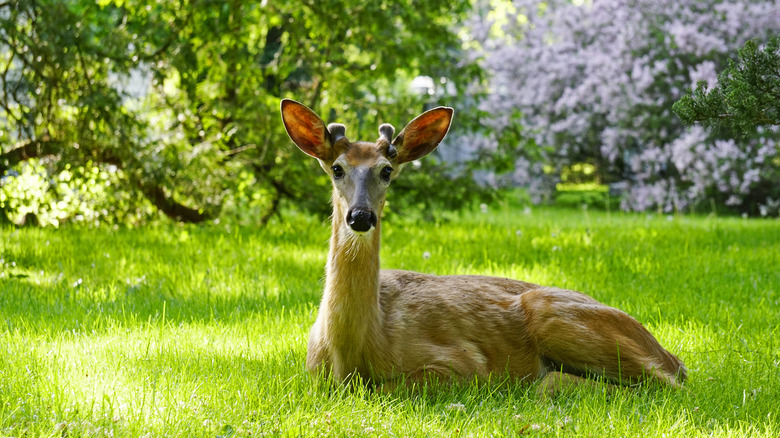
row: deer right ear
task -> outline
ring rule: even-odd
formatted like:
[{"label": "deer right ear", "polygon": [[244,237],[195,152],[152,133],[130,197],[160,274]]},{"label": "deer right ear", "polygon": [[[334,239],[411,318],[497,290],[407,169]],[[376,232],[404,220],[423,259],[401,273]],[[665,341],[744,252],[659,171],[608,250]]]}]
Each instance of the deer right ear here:
[{"label": "deer right ear", "polygon": [[302,151],[308,155],[322,160],[326,160],[330,157],[331,147],[330,135],[325,124],[319,116],[313,111],[304,105],[295,101],[288,99],[281,100],[281,112],[282,118],[286,131],[292,140],[298,147]]}]

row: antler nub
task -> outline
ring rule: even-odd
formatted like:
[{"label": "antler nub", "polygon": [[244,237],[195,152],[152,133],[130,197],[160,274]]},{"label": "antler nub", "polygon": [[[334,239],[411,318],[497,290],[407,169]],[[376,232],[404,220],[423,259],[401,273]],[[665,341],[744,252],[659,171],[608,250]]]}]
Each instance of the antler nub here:
[{"label": "antler nub", "polygon": [[388,158],[394,158],[398,155],[396,149],[392,143],[392,139],[395,130],[393,126],[389,124],[385,123],[385,124],[380,125],[379,129],[380,139],[387,142],[387,154]]},{"label": "antler nub", "polygon": [[327,126],[327,129],[331,136],[332,143],[335,143],[342,138],[346,138],[346,129],[345,125],[337,123],[332,123]]}]

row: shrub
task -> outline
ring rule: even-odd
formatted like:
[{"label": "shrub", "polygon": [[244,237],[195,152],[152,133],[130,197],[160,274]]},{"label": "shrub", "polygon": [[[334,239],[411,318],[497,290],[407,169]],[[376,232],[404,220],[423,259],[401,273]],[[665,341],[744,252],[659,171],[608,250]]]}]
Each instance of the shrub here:
[{"label": "shrub", "polygon": [[[589,2],[517,0],[499,16],[486,16],[471,25],[484,53],[484,64],[491,75],[488,97],[482,102],[482,110],[491,115],[484,122],[495,131],[485,137],[479,147],[514,148],[519,183],[544,190],[552,186],[540,182],[574,163],[587,162],[596,166],[602,182],[628,181],[628,188],[621,207],[633,210],[658,209],[668,211],[692,208],[698,204],[714,202],[739,211],[756,213],[778,203],[777,129],[766,129],[752,137],[734,138],[728,128],[710,132],[698,127],[687,128],[672,114],[672,104],[700,80],[714,87],[717,82],[716,74],[748,39],[764,40],[780,30],[780,5],[773,1],[663,0],[650,2],[627,0],[594,0]],[[554,167],[557,172],[544,174],[539,159]]]}]

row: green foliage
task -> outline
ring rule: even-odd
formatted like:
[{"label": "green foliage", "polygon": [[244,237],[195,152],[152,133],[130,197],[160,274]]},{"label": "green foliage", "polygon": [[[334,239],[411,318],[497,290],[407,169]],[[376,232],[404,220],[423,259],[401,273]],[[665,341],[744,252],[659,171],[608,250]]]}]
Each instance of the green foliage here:
[{"label": "green foliage", "polygon": [[418,162],[407,165],[399,178],[393,182],[391,189],[391,199],[387,201],[386,215],[392,220],[395,215],[412,215],[428,221],[434,221],[441,218],[443,212],[473,207],[481,203],[491,202],[496,199],[497,193],[489,187],[482,186],[477,183],[470,172],[458,171],[430,156]]},{"label": "green foliage", "polygon": [[745,136],[753,134],[759,126],[772,126],[780,125],[780,36],[773,36],[762,50],[755,41],[749,41],[738,52],[738,62],[730,61],[729,66],[718,75],[718,85],[709,91],[705,82],[699,82],[695,90],[684,96],[674,104],[673,110],[687,126],[699,123],[709,128],[726,126],[738,134]]},{"label": "green foliage", "polygon": [[17,0],[0,4],[0,63],[2,84],[0,114],[9,124],[0,131],[0,176],[19,170],[13,166],[31,157],[49,157],[51,176],[69,166],[114,165],[122,171],[114,190],[140,202],[135,206],[142,210],[150,204],[176,220],[199,222],[224,215],[248,219],[244,208],[254,213],[255,221],[265,222],[284,200],[314,211],[322,204],[310,202],[313,191],[330,191],[315,162],[303,158],[285,135],[278,110],[281,97],[292,97],[314,108],[330,122],[337,120],[348,125],[349,138],[375,140],[379,123],[390,122],[400,127],[420,112],[429,97],[416,95],[408,86],[411,79],[420,74],[447,80],[447,85],[461,89],[479,75],[479,68],[457,62],[461,42],[451,29],[470,7],[467,0],[384,1],[246,2],[116,0],[57,2],[42,0]]},{"label": "green foliage", "polygon": [[64,169],[58,172],[50,171],[39,159],[30,159],[18,165],[0,185],[0,209],[11,223],[22,225],[58,226],[63,223],[70,222],[97,225],[101,223],[135,225],[145,222],[154,216],[154,209],[142,199],[135,199],[132,192],[117,189],[123,181],[122,171],[113,166],[100,166],[88,161],[84,166],[73,167],[69,164],[65,164]]},{"label": "green foliage", "polygon": [[633,315],[687,363],[690,378],[680,392],[640,387],[607,393],[600,388],[580,388],[550,400],[538,399],[531,388],[506,382],[484,385],[466,383],[420,393],[377,394],[360,387],[351,390],[323,384],[305,372],[306,341],[320,298],[329,227],[310,215],[290,215],[282,222],[260,229],[254,227],[166,225],[141,229],[0,228],[0,436],[185,436],[192,437],[285,435],[326,436],[606,436],[702,436],[775,437],[780,433],[778,375],[780,283],[780,223],[776,220],[612,214],[543,208],[530,210],[490,202],[483,211],[448,213],[449,222],[383,222],[382,265],[431,273],[499,275],[584,291]]},{"label": "green foliage", "polygon": [[592,207],[604,210],[619,208],[621,198],[610,195],[608,186],[600,183],[600,176],[595,165],[587,163],[576,163],[570,166],[564,166],[560,173],[561,183],[556,184],[555,204],[559,206],[572,207],[587,209]]},{"label": "green foliage", "polygon": [[616,209],[619,207],[620,199],[615,197],[611,197],[607,191],[603,190],[559,190],[556,192],[555,201],[555,205],[560,206],[579,208],[583,209],[594,208],[603,210]]}]

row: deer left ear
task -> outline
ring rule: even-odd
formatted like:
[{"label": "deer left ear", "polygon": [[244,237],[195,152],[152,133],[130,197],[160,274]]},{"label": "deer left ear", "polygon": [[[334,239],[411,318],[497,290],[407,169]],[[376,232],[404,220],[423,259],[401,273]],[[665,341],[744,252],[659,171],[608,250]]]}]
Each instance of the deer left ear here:
[{"label": "deer left ear", "polygon": [[321,118],[312,110],[304,105],[289,99],[283,99],[281,102],[281,112],[284,125],[287,132],[294,143],[305,153],[321,160],[327,160],[330,155],[332,147],[330,138],[330,134]]},{"label": "deer left ear", "polygon": [[448,107],[437,107],[426,112],[413,119],[397,136],[392,143],[397,149],[398,153],[397,160],[398,163],[403,163],[415,160],[423,157],[433,151],[446,135],[450,126],[454,110]]}]

